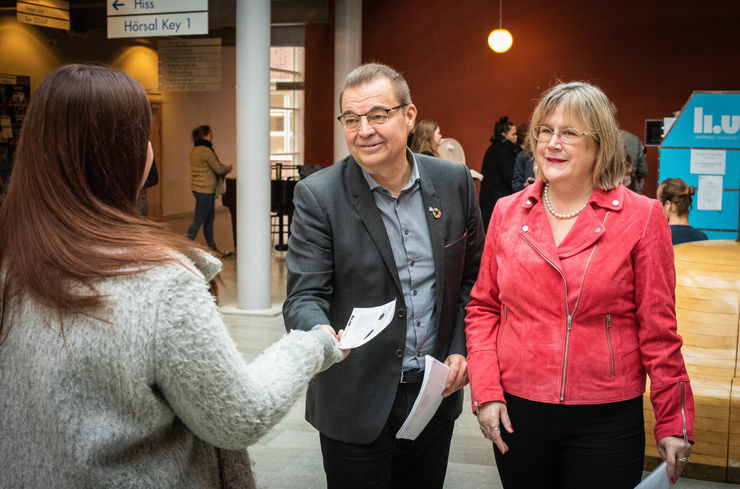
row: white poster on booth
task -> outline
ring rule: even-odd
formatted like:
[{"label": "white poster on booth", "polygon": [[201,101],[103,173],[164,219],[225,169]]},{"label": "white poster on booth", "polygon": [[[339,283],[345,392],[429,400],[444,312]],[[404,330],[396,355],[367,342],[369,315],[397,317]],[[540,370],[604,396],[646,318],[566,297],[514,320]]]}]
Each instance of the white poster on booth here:
[{"label": "white poster on booth", "polygon": [[694,174],[715,175],[724,175],[726,162],[726,150],[691,149],[690,162],[690,173]]},{"label": "white poster on booth", "polygon": [[697,210],[713,210],[722,211],[722,205],[723,176],[711,175],[700,175],[698,184],[699,186],[697,194]]}]

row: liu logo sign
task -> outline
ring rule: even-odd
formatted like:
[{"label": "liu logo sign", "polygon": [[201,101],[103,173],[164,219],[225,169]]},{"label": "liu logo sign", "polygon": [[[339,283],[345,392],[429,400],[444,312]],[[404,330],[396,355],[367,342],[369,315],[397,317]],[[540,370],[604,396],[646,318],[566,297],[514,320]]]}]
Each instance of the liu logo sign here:
[{"label": "liu logo sign", "polygon": [[705,116],[703,107],[694,107],[694,134],[715,135],[719,137],[735,135],[740,129],[740,115],[719,115],[719,123],[715,124],[715,117],[710,114]]}]

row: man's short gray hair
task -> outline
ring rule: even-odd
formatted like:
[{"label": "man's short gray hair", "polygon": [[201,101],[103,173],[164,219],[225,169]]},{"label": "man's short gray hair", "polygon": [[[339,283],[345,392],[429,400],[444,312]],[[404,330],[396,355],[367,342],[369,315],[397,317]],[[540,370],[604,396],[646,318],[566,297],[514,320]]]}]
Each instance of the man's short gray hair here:
[{"label": "man's short gray hair", "polygon": [[401,74],[389,66],[377,63],[368,63],[359,66],[350,72],[345,78],[339,98],[339,102],[340,112],[342,109],[342,100],[344,92],[348,89],[357,87],[371,82],[381,77],[389,80],[394,88],[398,100],[398,104],[407,105],[412,103],[409,87],[406,81]]}]

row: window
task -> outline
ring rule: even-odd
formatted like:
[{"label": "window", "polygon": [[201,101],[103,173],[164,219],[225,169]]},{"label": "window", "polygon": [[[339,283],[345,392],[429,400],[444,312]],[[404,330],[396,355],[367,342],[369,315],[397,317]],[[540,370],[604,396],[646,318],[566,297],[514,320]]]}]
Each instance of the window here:
[{"label": "window", "polygon": [[[298,175],[295,166],[303,164],[304,159],[303,140],[304,102],[304,47],[271,47],[270,54],[270,72],[271,84],[270,107],[270,162],[273,167],[280,162],[284,167],[281,176],[285,178]],[[273,169],[273,178],[275,178],[275,173]]]}]

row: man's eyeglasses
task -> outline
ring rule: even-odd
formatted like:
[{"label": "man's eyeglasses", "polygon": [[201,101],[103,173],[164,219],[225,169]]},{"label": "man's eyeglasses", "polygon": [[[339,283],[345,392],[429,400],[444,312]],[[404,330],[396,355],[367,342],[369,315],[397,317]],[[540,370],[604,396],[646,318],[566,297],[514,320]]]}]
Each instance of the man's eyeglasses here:
[{"label": "man's eyeglasses", "polygon": [[343,114],[337,118],[346,130],[354,130],[360,127],[361,117],[365,116],[369,124],[375,127],[385,124],[390,118],[390,112],[397,109],[407,106],[409,104],[403,104],[390,108],[376,108],[364,114],[347,113]]},{"label": "man's eyeglasses", "polygon": [[560,142],[564,144],[575,144],[582,136],[598,134],[595,132],[584,132],[569,128],[558,131],[556,131],[549,127],[545,126],[537,126],[531,129],[531,133],[535,140],[539,142],[548,142],[552,139],[554,135],[558,135]]}]

